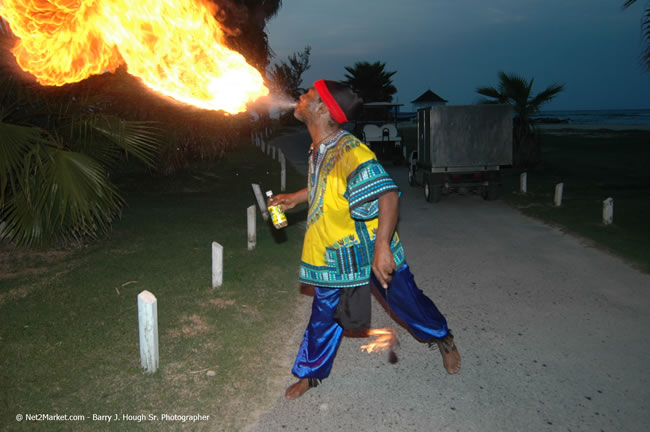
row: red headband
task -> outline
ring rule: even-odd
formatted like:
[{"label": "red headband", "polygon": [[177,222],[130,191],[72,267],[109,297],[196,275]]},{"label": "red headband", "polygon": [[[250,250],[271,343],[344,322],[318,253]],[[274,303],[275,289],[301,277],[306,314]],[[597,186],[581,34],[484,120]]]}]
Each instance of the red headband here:
[{"label": "red headband", "polygon": [[325,83],[324,80],[319,80],[314,83],[314,86],[318,92],[321,99],[328,108],[331,116],[336,122],[342,124],[348,121],[347,117],[339,105],[330,92]]}]

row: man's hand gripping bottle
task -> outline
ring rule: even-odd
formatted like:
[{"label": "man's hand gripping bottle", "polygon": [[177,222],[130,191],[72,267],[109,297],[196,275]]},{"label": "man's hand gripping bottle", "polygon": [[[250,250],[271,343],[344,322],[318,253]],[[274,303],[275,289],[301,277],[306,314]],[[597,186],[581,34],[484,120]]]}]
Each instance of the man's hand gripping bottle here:
[{"label": "man's hand gripping bottle", "polygon": [[282,210],[279,204],[273,205],[270,204],[271,198],[274,196],[271,190],[268,191],[266,191],[267,201],[267,208],[272,219],[273,224],[276,229],[280,229],[287,226],[288,224],[286,216]]}]

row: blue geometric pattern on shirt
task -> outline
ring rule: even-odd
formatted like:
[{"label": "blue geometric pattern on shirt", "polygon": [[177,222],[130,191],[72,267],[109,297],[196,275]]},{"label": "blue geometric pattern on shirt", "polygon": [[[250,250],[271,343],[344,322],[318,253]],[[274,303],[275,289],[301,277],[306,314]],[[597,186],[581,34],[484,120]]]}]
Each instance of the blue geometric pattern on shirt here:
[{"label": "blue geometric pattern on shirt", "polygon": [[355,230],[359,239],[358,242],[348,237],[339,240],[325,249],[327,266],[314,266],[301,261],[299,280],[304,283],[316,286],[335,288],[344,288],[364,285],[368,283],[370,276],[372,259],[374,252],[374,245],[365,223],[355,220]]},{"label": "blue geometric pattern on shirt", "polygon": [[[343,273],[338,270],[338,255],[334,259],[335,264],[331,266],[315,266],[301,261],[299,277],[300,282],[311,285],[332,288],[344,288],[365,285],[369,280],[371,272],[371,260],[374,255],[374,250],[373,253],[368,255],[369,264],[365,267],[358,267],[359,261],[357,261],[358,271],[350,273]],[[393,255],[397,268],[401,267],[405,262],[404,250],[400,242],[391,242],[391,247]],[[360,253],[364,250],[360,245],[355,245],[361,249],[354,252]],[[327,249],[328,254],[335,249]]]},{"label": "blue geometric pattern on shirt", "polygon": [[326,249],[326,262],[332,267],[336,268],[336,271],[340,273],[353,274],[364,272],[370,267],[374,251],[374,243],[370,238],[367,228],[363,222],[355,221],[355,229],[360,241],[355,242],[354,237],[341,239],[335,244]]},{"label": "blue geometric pattern on shirt", "polygon": [[316,286],[331,288],[343,288],[359,286],[367,284],[370,277],[370,267],[357,273],[347,274],[339,273],[326,266],[315,266],[302,262],[301,265],[299,277],[300,282]]},{"label": "blue geometric pattern on shirt", "polygon": [[358,273],[369,265],[367,253],[361,245],[354,245],[349,247],[344,247],[336,249],[327,248],[326,251],[328,263],[333,263],[337,272],[348,274]]},{"label": "blue geometric pattern on shirt", "polygon": [[406,262],[405,257],[405,253],[401,241],[396,243],[395,238],[391,242],[391,249],[396,266],[398,269]]},{"label": "blue geometric pattern on shirt", "polygon": [[378,202],[378,198],[387,192],[399,189],[380,163],[377,160],[373,159],[359,165],[355,171],[349,175],[347,180],[348,184],[344,197],[349,201],[350,210],[352,217],[356,219],[367,220],[377,217],[379,209]]},{"label": "blue geometric pattern on shirt", "polygon": [[[355,230],[359,239],[359,243],[352,243],[347,239],[342,239],[330,247],[326,249],[326,258],[327,266],[314,266],[301,261],[299,278],[300,282],[316,286],[332,288],[345,288],[365,285],[369,281],[374,250],[376,232],[370,234],[364,222],[355,220]],[[398,269],[405,261],[404,251],[400,241],[394,236],[391,242],[391,249]]]}]

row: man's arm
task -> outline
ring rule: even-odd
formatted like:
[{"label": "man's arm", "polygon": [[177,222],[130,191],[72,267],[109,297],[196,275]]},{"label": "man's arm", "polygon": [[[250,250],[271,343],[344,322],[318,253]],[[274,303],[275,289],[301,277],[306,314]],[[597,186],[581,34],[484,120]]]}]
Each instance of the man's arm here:
[{"label": "man's arm", "polygon": [[273,205],[280,204],[282,210],[292,209],[297,205],[304,202],[308,202],[308,190],[309,189],[305,188],[301,190],[290,194],[280,194],[273,197],[270,203]]},{"label": "man's arm", "polygon": [[389,283],[392,279],[395,269],[395,264],[390,245],[397,224],[399,213],[399,196],[397,191],[392,191],[384,194],[379,197],[379,220],[377,233],[376,237],[372,269],[375,275],[383,288],[387,288]]}]

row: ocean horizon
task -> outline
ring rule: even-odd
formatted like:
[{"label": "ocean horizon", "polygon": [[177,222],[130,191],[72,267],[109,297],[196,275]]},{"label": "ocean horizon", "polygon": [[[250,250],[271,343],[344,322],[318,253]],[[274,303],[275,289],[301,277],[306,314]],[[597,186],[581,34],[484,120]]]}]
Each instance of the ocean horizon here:
[{"label": "ocean horizon", "polygon": [[540,123],[562,123],[573,124],[596,125],[650,125],[650,109],[616,109],[610,110],[602,109],[600,110],[543,110],[531,117],[534,119],[540,121]]}]

